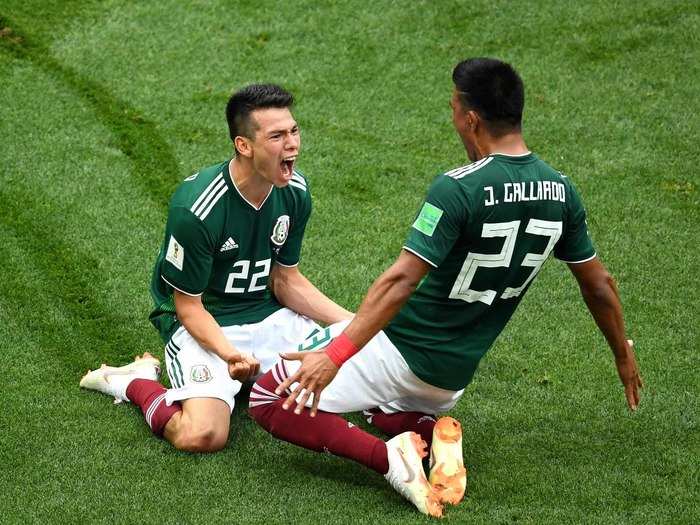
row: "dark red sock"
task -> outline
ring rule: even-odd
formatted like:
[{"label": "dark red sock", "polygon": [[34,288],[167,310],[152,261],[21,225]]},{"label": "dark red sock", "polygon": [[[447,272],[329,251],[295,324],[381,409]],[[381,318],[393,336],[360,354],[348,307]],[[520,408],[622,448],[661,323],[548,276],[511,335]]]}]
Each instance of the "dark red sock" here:
[{"label": "dark red sock", "polygon": [[[250,396],[249,411],[254,420],[275,437],[311,450],[329,452],[335,455],[348,458],[360,463],[383,475],[388,471],[388,462],[386,445],[383,441],[353,425],[339,415],[320,411],[312,419],[309,409],[305,408],[299,416],[295,414],[292,407],[286,411],[281,406],[289,394],[285,393],[281,398],[273,393],[280,381],[275,380],[272,370],[260,377],[252,389]],[[287,377],[283,367],[278,364],[275,369],[276,375]]]},{"label": "dark red sock", "polygon": [[364,412],[367,421],[379,429],[390,437],[400,434],[407,431],[412,431],[418,433],[427,444],[429,448],[432,441],[433,431],[436,421],[435,417],[428,414],[417,412],[399,412],[391,414],[385,414],[380,409],[377,408]]},{"label": "dark red sock", "polygon": [[128,399],[140,407],[144,415],[146,422],[154,434],[161,437],[164,429],[167,423],[174,414],[182,410],[181,403],[175,402],[169,406],[165,403],[165,395],[166,391],[165,387],[156,381],[147,379],[134,379],[127,387],[126,394]]}]

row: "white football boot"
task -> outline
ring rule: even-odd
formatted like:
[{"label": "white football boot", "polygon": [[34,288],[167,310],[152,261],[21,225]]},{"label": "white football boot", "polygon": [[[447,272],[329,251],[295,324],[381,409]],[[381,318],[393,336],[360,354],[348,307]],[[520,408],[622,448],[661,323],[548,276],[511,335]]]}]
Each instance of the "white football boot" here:
[{"label": "white football boot", "polygon": [[416,506],[421,513],[436,517],[442,517],[443,510],[436,493],[427,480],[423,469],[422,458],[427,455],[425,442],[415,432],[404,432],[386,442],[388,457],[389,469],[385,477],[394,489]]},{"label": "white football boot", "polygon": [[121,367],[113,367],[102,364],[100,368],[89,372],[80,380],[80,387],[95,390],[114,397],[114,403],[129,402],[125,392],[133,379],[144,379],[157,380],[160,372],[160,361],[148,353],[144,353],[143,356],[137,356],[133,362]]},{"label": "white football boot", "polygon": [[452,417],[441,417],[434,426],[431,450],[429,481],[436,492],[441,503],[458,504],[463,498],[466,490],[467,472],[463,462],[461,424]]}]

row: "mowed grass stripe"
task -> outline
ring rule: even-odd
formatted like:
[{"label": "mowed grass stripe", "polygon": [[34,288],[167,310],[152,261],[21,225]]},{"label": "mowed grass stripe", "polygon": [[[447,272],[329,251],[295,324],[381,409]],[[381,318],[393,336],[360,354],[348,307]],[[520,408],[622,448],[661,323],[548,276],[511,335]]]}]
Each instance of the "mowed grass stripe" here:
[{"label": "mowed grass stripe", "polygon": [[37,36],[26,31],[5,14],[0,13],[0,50],[22,60],[28,60],[40,67],[57,80],[62,82],[85,101],[91,105],[97,117],[113,134],[116,139],[118,148],[133,161],[132,176],[133,183],[141,187],[153,202],[162,207],[166,206],[171,193],[178,180],[179,168],[169,145],[159,134],[154,123],[144,118],[138,110],[113,96],[108,90],[96,82],[78,73],[72,68],[54,59],[48,46]]},{"label": "mowed grass stripe", "polygon": [[[78,225],[87,208],[110,209],[110,203],[100,201],[104,190],[97,185],[91,186],[88,193],[81,193],[81,181],[71,180],[85,173],[76,166],[58,166],[52,157],[53,152],[50,146],[46,150],[36,146],[35,152],[50,152],[48,157],[40,156],[37,163],[24,173],[14,169],[8,172],[11,182],[0,185],[0,199],[5,204],[0,207],[0,224],[23,244],[27,268],[37,267],[42,275],[42,285],[37,287],[32,280],[20,290],[12,291],[39,312],[45,308],[47,312],[46,320],[34,328],[41,337],[47,337],[53,342],[43,346],[44,358],[67,367],[66,379],[84,371],[86,366],[96,366],[97,350],[110,347],[119,351],[117,355],[120,359],[129,355],[143,343],[134,334],[134,328],[122,313],[123,309],[114,309],[103,302],[104,280],[111,277],[102,273],[104,252],[90,251],[90,241],[95,246],[99,230],[90,224]],[[47,130],[55,119],[53,113],[30,128],[36,131]],[[67,319],[57,327],[49,312],[53,309],[59,309]],[[53,77],[51,70],[48,75],[60,85],[63,79]],[[83,242],[77,242],[81,229],[84,235]],[[56,93],[47,86],[46,94],[51,96]],[[93,177],[94,182],[99,183],[100,177]],[[59,188],[62,184],[66,185],[65,191]],[[56,121],[56,130],[61,128]],[[101,216],[98,210],[94,215]]]},{"label": "mowed grass stripe", "polygon": [[[118,341],[122,350],[118,356],[128,355],[140,345],[124,324],[124,318],[111,308],[101,305],[99,294],[93,286],[100,281],[99,260],[89,253],[76,253],[76,247],[62,240],[59,225],[51,235],[51,222],[42,224],[46,219],[43,195],[28,189],[21,191],[17,184],[0,186],[0,195],[4,202],[21,203],[20,213],[12,206],[0,206],[0,222],[23,240],[32,252],[30,258],[40,266],[49,283],[37,291],[38,303],[56,305],[70,316],[70,331],[62,344],[48,344],[43,347],[51,354],[51,358],[64,363],[72,375],[84,368],[81,364],[76,371],[76,364],[95,361],[95,347]],[[131,161],[131,182],[142,189],[147,198],[163,210],[176,181],[178,169],[168,144],[160,137],[153,123],[142,118],[137,110],[114,97],[100,85],[52,58],[49,47],[40,39],[26,33],[6,15],[0,15],[0,53],[30,62],[77,95],[93,109],[98,120],[112,132],[120,149]],[[57,335],[48,323],[38,332]],[[77,360],[76,352],[84,351],[84,359]],[[77,340],[82,341],[80,345],[71,344]],[[66,352],[66,348],[74,348],[73,352]]]},{"label": "mowed grass stripe", "polygon": [[[25,248],[27,261],[39,270],[43,278],[41,286],[36,288],[25,286],[21,292],[25,298],[30,298],[39,312],[45,306],[48,312],[52,308],[59,308],[66,316],[65,323],[58,330],[49,316],[43,325],[33,327],[37,334],[50,338],[53,342],[44,346],[45,358],[56,365],[60,363],[69,374],[77,374],[76,364],[81,361],[88,362],[95,359],[95,348],[117,341],[125,348],[134,348],[139,346],[128,327],[124,325],[124,318],[120,313],[102,305],[100,294],[94,287],[100,281],[99,260],[92,254],[77,252],[74,245],[64,242],[60,236],[51,232],[57,225],[37,223],[36,218],[44,217],[44,209],[41,205],[41,196],[34,196],[8,191],[8,186],[0,186],[0,200],[7,202],[21,202],[22,213],[18,213],[17,207],[0,206],[0,225],[23,242]],[[55,341],[56,335],[64,335],[63,341]]]}]

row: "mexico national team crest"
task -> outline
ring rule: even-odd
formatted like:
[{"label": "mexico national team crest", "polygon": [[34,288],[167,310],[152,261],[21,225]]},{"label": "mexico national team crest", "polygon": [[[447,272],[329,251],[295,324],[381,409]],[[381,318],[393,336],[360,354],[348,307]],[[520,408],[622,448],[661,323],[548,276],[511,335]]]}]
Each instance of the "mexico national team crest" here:
[{"label": "mexico national team crest", "polygon": [[288,235],[290,219],[288,215],[283,215],[278,217],[277,221],[273,229],[271,240],[274,244],[278,246],[282,246],[286,240]]},{"label": "mexico national team crest", "polygon": [[206,383],[212,380],[212,375],[210,371],[206,365],[196,365],[192,367],[190,373],[191,381],[199,383]]}]

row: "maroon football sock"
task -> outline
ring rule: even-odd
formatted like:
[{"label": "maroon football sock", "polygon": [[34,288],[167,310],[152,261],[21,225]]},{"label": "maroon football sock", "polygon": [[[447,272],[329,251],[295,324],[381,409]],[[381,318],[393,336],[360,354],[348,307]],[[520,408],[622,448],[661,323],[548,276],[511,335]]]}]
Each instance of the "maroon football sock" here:
[{"label": "maroon football sock", "polygon": [[154,434],[161,437],[167,423],[174,414],[182,410],[181,403],[175,402],[169,406],[165,403],[165,395],[166,391],[165,387],[156,381],[147,379],[134,379],[127,387],[126,394],[128,399],[140,407],[144,415],[146,422]]},{"label": "maroon football sock", "polygon": [[429,448],[432,441],[433,431],[436,421],[435,417],[421,412],[399,412],[391,414],[385,414],[380,409],[376,408],[364,412],[367,421],[379,429],[390,437],[400,434],[407,431],[412,431],[418,433],[427,444]]},{"label": "maroon football sock", "polygon": [[[329,452],[335,455],[351,459],[368,467],[383,475],[388,471],[388,462],[386,445],[383,441],[355,426],[337,414],[320,411],[312,419],[308,408],[304,408],[301,414],[295,414],[292,407],[286,411],[281,406],[289,394],[285,393],[281,398],[273,393],[279,382],[275,378],[271,370],[258,379],[251,391],[249,411],[254,420],[275,437],[311,450]],[[277,376],[282,375],[283,366],[276,365]]]}]

